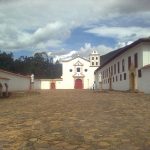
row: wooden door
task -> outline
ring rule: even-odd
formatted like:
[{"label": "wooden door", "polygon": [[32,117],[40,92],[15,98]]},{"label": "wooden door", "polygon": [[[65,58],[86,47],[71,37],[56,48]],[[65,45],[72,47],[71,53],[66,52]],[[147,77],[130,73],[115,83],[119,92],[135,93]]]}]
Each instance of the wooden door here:
[{"label": "wooden door", "polygon": [[74,85],[75,89],[83,89],[83,83],[81,79],[76,79],[75,82],[75,87]]}]

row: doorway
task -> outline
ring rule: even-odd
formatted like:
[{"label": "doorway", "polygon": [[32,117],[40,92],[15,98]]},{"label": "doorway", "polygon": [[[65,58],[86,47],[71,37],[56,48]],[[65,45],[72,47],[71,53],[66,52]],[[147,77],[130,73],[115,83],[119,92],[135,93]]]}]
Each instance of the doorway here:
[{"label": "doorway", "polygon": [[130,75],[130,89],[131,91],[135,91],[135,74],[132,72]]},{"label": "doorway", "polygon": [[51,89],[56,89],[56,86],[54,82],[52,82],[51,85]]},{"label": "doorway", "polygon": [[81,79],[77,79],[75,80],[75,84],[74,88],[77,89],[83,89],[83,83]]}]

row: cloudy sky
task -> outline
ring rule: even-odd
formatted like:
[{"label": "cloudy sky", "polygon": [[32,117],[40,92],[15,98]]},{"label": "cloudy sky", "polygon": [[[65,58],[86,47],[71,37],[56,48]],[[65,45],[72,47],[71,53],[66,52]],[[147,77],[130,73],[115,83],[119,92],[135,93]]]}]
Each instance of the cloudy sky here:
[{"label": "cloudy sky", "polygon": [[92,49],[98,50],[101,55],[132,42],[133,41],[143,37],[150,37],[150,0],[81,0],[0,0],[0,50],[7,51],[7,52],[12,51],[16,57],[23,55],[32,56],[35,52],[46,51],[50,55],[62,56],[63,57],[67,56],[68,57],[77,52],[85,57]]}]

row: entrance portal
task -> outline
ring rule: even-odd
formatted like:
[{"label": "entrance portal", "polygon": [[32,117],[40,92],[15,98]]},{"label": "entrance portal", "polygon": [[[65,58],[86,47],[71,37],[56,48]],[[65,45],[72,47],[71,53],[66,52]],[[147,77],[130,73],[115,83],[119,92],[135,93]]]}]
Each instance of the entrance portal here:
[{"label": "entrance portal", "polygon": [[136,74],[132,73],[130,75],[130,89],[131,91],[135,91],[135,75]]},{"label": "entrance portal", "polygon": [[56,87],[54,82],[52,82],[51,85],[51,89],[55,89]]},{"label": "entrance portal", "polygon": [[75,84],[74,88],[77,89],[83,89],[83,84],[81,79],[77,79],[75,80]]}]

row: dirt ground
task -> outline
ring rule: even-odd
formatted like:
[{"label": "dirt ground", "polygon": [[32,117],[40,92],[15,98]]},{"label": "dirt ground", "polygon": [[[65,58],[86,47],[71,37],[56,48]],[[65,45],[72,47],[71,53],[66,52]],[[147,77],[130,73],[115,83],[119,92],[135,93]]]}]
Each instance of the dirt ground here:
[{"label": "dirt ground", "polygon": [[95,92],[87,90],[53,90],[40,93],[26,94],[20,94],[7,99],[0,99],[0,150],[150,150],[150,95],[146,95],[139,93],[106,92]]}]

